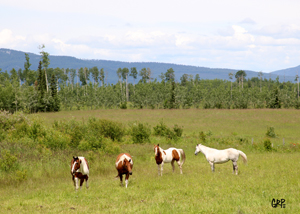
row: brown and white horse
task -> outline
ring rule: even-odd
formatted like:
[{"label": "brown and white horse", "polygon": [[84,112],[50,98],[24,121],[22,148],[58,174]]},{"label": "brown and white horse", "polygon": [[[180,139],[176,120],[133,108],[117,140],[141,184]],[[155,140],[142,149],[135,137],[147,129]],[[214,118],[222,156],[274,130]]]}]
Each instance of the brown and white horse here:
[{"label": "brown and white horse", "polygon": [[125,181],[126,187],[127,189],[128,183],[129,175],[132,175],[133,161],[131,155],[127,153],[122,153],[117,156],[117,157],[115,165],[118,172],[118,175],[115,177],[120,177],[121,186],[122,184],[123,186],[122,179],[124,173],[126,176]]},{"label": "brown and white horse", "polygon": [[[160,145],[158,144],[154,146],[155,155],[155,159],[158,166],[158,175],[161,175],[162,177],[163,165],[165,163],[171,163],[173,168],[173,173],[175,168],[174,163],[174,161],[176,161],[180,169],[180,173],[182,174],[182,166],[184,163],[186,158],[185,155],[184,151],[182,149],[170,148],[166,150],[164,150],[158,146]],[[160,169],[159,166],[159,165],[161,165]]]},{"label": "brown and white horse", "polygon": [[89,168],[87,160],[83,157],[74,157],[73,155],[73,158],[71,162],[71,169],[72,179],[74,183],[75,189],[76,190],[78,190],[79,189],[78,182],[80,179],[80,190],[82,187],[82,183],[83,185],[84,180],[86,180],[86,188],[90,187],[89,186],[88,184],[89,172]]}]

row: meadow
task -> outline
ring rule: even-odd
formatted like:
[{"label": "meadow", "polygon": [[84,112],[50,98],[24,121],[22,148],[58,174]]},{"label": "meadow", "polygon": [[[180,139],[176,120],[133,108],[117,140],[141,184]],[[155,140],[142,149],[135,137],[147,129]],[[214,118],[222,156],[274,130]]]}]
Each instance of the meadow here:
[{"label": "meadow", "polygon": [[[120,144],[121,152],[129,152],[134,158],[133,174],[129,179],[128,189],[119,185],[119,179],[115,179],[117,172],[114,166],[115,159],[117,155],[94,151],[82,151],[71,149],[53,151],[42,148],[24,148],[22,159],[27,165],[28,175],[26,180],[18,183],[1,183],[0,194],[0,213],[7,213],[145,213],[299,213],[300,209],[299,189],[300,153],[298,149],[293,147],[299,147],[300,114],[298,110],[272,110],[268,109],[258,110],[208,110],[191,109],[187,110],[106,110],[84,111],[69,111],[54,113],[43,113],[38,116],[43,117],[49,128],[56,120],[69,120],[73,118],[80,121],[92,117],[119,121],[125,124],[136,121],[147,123],[152,127],[162,120],[169,126],[176,124],[183,126],[183,136],[178,140],[171,140],[163,137],[151,136],[151,143],[133,144],[128,136]],[[238,162],[239,176],[232,174],[232,162],[217,165],[213,174],[203,154],[194,155],[196,143],[200,143],[220,149],[231,147],[239,149],[246,153],[248,158],[248,164],[243,164],[241,158]],[[186,154],[186,161],[183,167],[183,174],[179,175],[179,169],[176,164],[174,174],[170,164],[165,164],[162,178],[158,176],[157,167],[154,158],[153,145],[158,143],[164,149],[171,147],[182,148]],[[73,155],[82,155],[86,157],[90,166],[90,189],[85,189],[85,183],[81,191],[75,192],[70,173],[69,165]],[[274,127],[276,137],[269,138],[272,144],[272,149],[267,151],[263,145],[268,127]],[[285,199],[285,208],[273,208],[271,203],[273,198],[278,199]],[[38,159],[26,154],[37,151],[43,153],[43,157]],[[201,139],[200,131],[206,134],[206,140]]]}]

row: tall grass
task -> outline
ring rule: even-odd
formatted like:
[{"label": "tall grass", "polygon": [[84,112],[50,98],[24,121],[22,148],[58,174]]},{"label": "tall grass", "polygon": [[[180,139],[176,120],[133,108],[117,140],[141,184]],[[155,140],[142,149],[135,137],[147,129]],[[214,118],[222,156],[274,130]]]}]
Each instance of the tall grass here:
[{"label": "tall grass", "polygon": [[[120,142],[115,142],[108,138],[102,137],[101,141],[107,150],[99,149],[83,149],[70,146],[60,149],[56,149],[43,144],[43,140],[50,142],[51,136],[43,135],[44,131],[55,130],[52,125],[59,115],[67,124],[69,120],[60,113],[56,114],[39,114],[46,122],[46,126],[30,126],[31,136],[24,137],[25,130],[23,126],[14,128],[23,132],[10,131],[1,133],[5,140],[0,143],[2,161],[6,157],[13,162],[17,158],[14,171],[6,171],[0,168],[0,213],[65,213],[70,212],[83,213],[114,213],[118,212],[127,213],[268,213],[277,212],[296,213],[300,212],[298,173],[300,169],[299,161],[300,157],[299,134],[293,131],[300,129],[300,118],[295,110],[229,110],[174,110],[170,111],[160,110],[130,110],[122,111],[106,110],[102,111],[72,112],[75,119],[72,123],[85,121],[86,126],[90,117],[115,121],[126,125],[136,121],[154,127],[163,119],[167,127],[177,124],[183,128],[183,135],[177,141],[161,136],[156,136],[152,134],[149,138],[150,143],[144,143],[134,144],[130,135],[125,135]],[[238,160],[239,172],[238,176],[232,174],[232,166],[231,162],[216,165],[214,174],[202,153],[194,156],[195,147],[198,142],[218,149],[233,147],[246,152],[249,164],[245,165]],[[153,145],[159,143],[164,150],[170,147],[182,148],[185,152],[187,157],[181,176],[177,164],[173,174],[171,164],[165,164],[162,178],[158,176],[158,172],[154,157]],[[70,162],[73,155],[82,155],[86,157],[90,166],[90,188],[75,192],[70,173]],[[134,161],[133,174],[129,179],[128,189],[121,187],[118,179],[115,179],[117,172],[114,166],[116,155],[120,152],[127,152],[131,154]],[[273,198],[286,200],[286,208],[272,208],[271,203]],[[268,127],[274,127],[276,138],[267,138]],[[88,141],[92,144],[92,139],[83,135]],[[89,129],[89,134],[97,131]],[[26,117],[21,124],[28,122]],[[55,137],[60,133],[52,132]],[[11,120],[11,124],[16,124],[15,120]],[[86,117],[79,117],[82,112]],[[93,123],[95,127],[99,123]]]}]

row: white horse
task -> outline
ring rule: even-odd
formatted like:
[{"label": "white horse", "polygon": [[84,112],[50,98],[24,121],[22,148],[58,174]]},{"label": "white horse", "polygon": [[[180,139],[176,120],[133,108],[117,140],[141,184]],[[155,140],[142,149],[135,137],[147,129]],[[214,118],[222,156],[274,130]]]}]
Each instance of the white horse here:
[{"label": "white horse", "polygon": [[232,148],[227,149],[223,150],[218,150],[213,148],[207,147],[203,145],[199,144],[197,144],[196,147],[195,155],[196,155],[200,152],[202,152],[205,156],[210,165],[213,172],[214,172],[214,164],[218,164],[227,162],[230,160],[232,161],[233,165],[233,173],[236,172],[236,176],[238,173],[238,169],[237,162],[240,155],[243,159],[245,164],[247,162],[247,158],[246,154],[239,150]]},{"label": "white horse", "polygon": [[[155,159],[158,166],[158,174],[162,176],[163,166],[164,163],[171,163],[173,168],[173,173],[175,168],[174,163],[175,160],[180,168],[180,172],[182,175],[182,166],[185,161],[185,154],[183,150],[182,149],[170,148],[166,150],[163,150],[163,149],[159,147],[159,144],[154,146],[155,155]],[[160,164],[161,166],[160,168],[159,166]]]}]

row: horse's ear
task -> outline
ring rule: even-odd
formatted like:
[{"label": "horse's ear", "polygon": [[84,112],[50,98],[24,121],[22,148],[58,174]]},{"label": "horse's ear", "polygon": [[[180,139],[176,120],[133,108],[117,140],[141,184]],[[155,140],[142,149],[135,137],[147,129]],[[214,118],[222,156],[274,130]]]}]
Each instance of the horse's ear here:
[{"label": "horse's ear", "polygon": [[159,147],[159,144],[156,145]]},{"label": "horse's ear", "polygon": [[73,158],[74,159],[75,159],[74,155]]},{"label": "horse's ear", "polygon": [[81,159],[80,162],[81,163],[82,163]]}]

